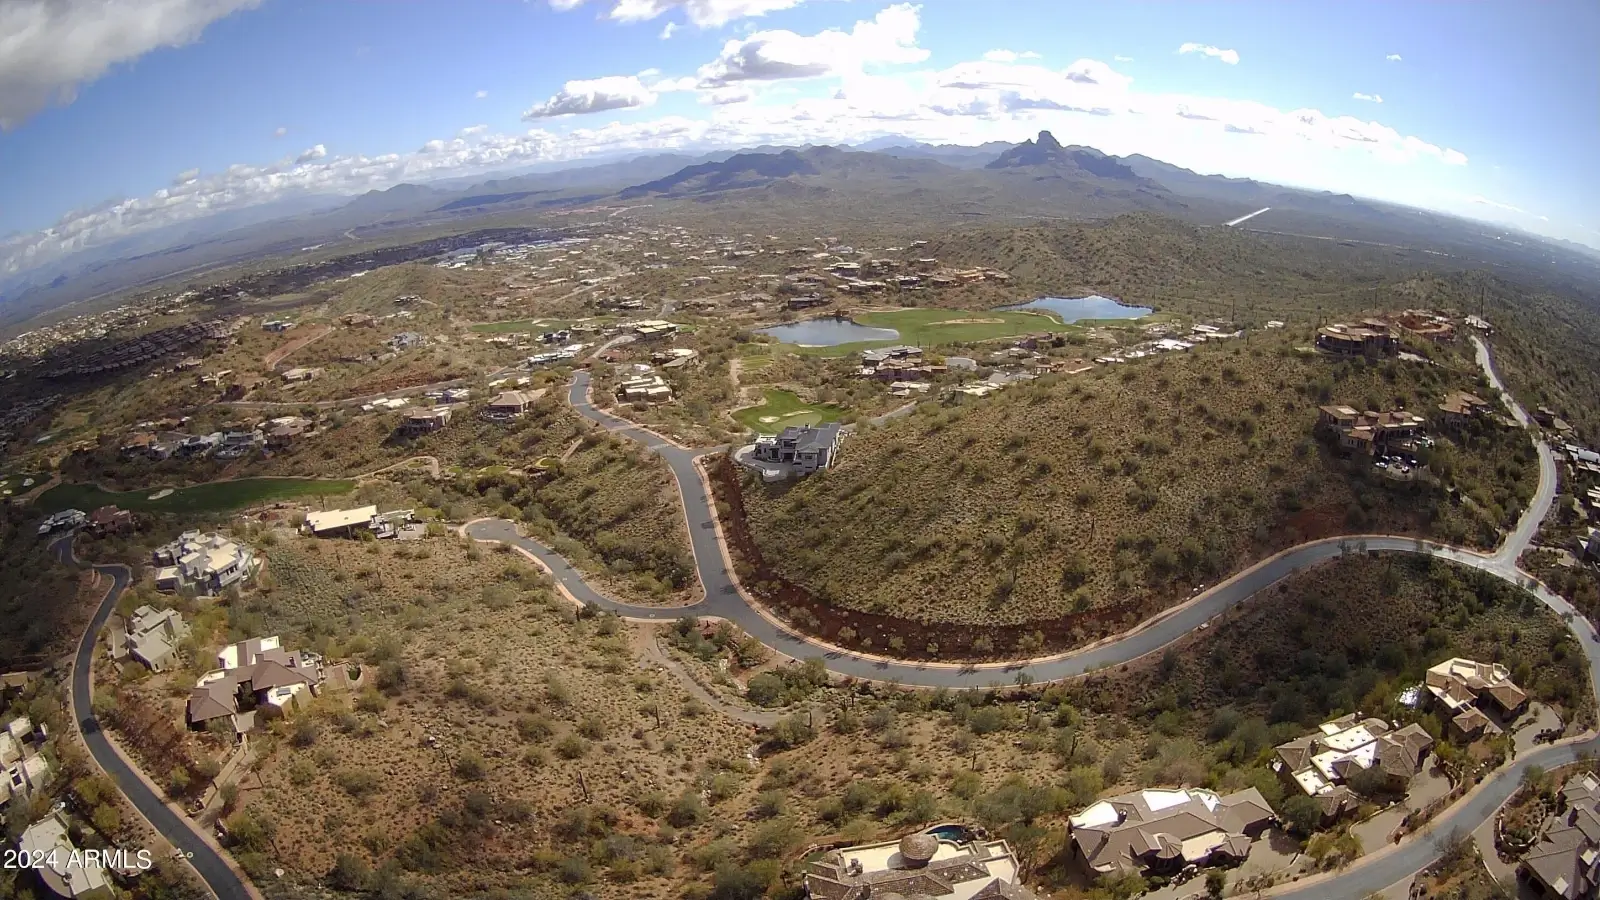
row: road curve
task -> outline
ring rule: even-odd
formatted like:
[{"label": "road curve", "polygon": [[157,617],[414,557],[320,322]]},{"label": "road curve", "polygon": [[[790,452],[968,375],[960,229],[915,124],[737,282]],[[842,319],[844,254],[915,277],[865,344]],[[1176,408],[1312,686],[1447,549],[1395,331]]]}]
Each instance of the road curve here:
[{"label": "road curve", "polygon": [[[666,609],[632,606],[597,593],[562,557],[521,535],[513,522],[490,519],[473,523],[466,529],[471,538],[513,544],[541,560],[574,598],[631,618],[661,620],[686,615],[715,616],[733,621],[748,633],[791,657],[821,656],[833,673],[927,687],[984,687],[1023,677],[1036,683],[1070,678],[1095,669],[1133,660],[1180,639],[1209,620],[1292,573],[1343,554],[1381,551],[1425,554],[1483,571],[1526,589],[1567,622],[1589,661],[1590,690],[1600,698],[1600,642],[1593,627],[1564,600],[1516,566],[1554,502],[1556,472],[1549,445],[1535,436],[1540,478],[1534,497],[1517,524],[1493,553],[1486,554],[1412,538],[1385,535],[1340,537],[1308,542],[1276,555],[1206,591],[1189,604],[1147,622],[1111,642],[1049,659],[971,667],[918,663],[867,657],[821,644],[768,617],[744,596],[730,575],[714,523],[714,507],[694,461],[711,450],[687,450],[635,424],[595,409],[588,400],[589,373],[577,372],[569,390],[569,402],[581,414],[611,431],[639,441],[666,460],[680,489],[690,530],[691,545],[706,597],[692,606]],[[1449,838],[1470,833],[1490,817],[1518,787],[1524,774],[1533,765],[1549,769],[1600,751],[1600,735],[1528,752],[1501,769],[1433,821],[1423,834],[1365,857],[1343,872],[1273,892],[1284,900],[1364,897],[1410,877],[1434,861]],[[1529,426],[1529,417],[1510,395],[1494,370],[1486,344],[1474,335],[1478,363],[1521,425]]]},{"label": "road curve", "polygon": [[[100,633],[129,582],[130,570],[123,565],[93,565],[94,570],[111,578],[111,586],[80,641],[72,665],[72,705],[83,740],[98,766],[112,778],[119,790],[148,822],[169,842],[188,856],[188,861],[218,900],[252,900],[251,892],[218,852],[199,835],[189,821],[171,810],[110,745],[92,711],[91,675],[94,651]],[[55,555],[63,564],[78,565],[72,548],[73,536],[68,534],[51,545]]]}]

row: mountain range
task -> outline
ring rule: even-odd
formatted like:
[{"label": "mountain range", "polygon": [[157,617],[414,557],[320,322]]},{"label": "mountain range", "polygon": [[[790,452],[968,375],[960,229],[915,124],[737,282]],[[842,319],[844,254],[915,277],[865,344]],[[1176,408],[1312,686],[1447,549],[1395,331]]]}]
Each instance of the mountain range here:
[{"label": "mountain range", "polygon": [[856,146],[763,147],[693,155],[662,153],[477,181],[407,183],[350,197],[310,196],[216,215],[129,237],[0,281],[0,322],[15,322],[72,302],[258,259],[317,249],[345,253],[480,227],[535,224],[553,210],[644,201],[666,216],[676,208],[714,213],[718,220],[784,221],[831,216],[882,216],[891,221],[950,222],[990,219],[1096,219],[1134,212],[1152,212],[1203,225],[1220,225],[1268,206],[1275,213],[1249,222],[1248,227],[1347,241],[1389,244],[1474,259],[1508,250],[1507,241],[1538,256],[1585,261],[1592,269],[1598,256],[1581,247],[1436,213],[1340,194],[1303,190],[1244,179],[1204,175],[1144,155],[1112,156],[1090,147],[1062,144],[1048,131],[1020,144],[930,145],[902,137],[881,137]]}]

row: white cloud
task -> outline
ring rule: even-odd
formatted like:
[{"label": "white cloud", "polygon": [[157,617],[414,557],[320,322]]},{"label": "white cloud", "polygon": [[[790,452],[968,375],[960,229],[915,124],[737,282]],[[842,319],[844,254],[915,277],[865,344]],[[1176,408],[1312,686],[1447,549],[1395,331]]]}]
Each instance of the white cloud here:
[{"label": "white cloud", "polygon": [[1229,65],[1236,65],[1241,60],[1238,52],[1232,49],[1220,49],[1216,47],[1192,42],[1181,44],[1178,53],[1182,54],[1199,53],[1209,57],[1216,58]]},{"label": "white cloud", "polygon": [[677,23],[669,21],[664,26],[659,35],[659,39],[664,40],[670,39],[678,27]]},{"label": "white cloud", "polygon": [[858,21],[849,33],[834,28],[806,37],[787,30],[758,31],[747,38],[727,41],[717,59],[698,70],[701,87],[716,88],[743,81],[769,81],[858,72],[867,66],[917,63],[927,59],[928,51],[915,45],[920,22],[920,7],[902,2],[882,10],[872,21]]},{"label": "white cloud", "polygon": [[644,86],[638,76],[609,76],[595,79],[568,81],[560,91],[543,103],[534,106],[523,113],[522,120],[529,121],[538,119],[644,107],[653,104],[657,98],[656,93]]},{"label": "white cloud", "polygon": [[137,2],[106,2],[102,0],[5,0],[0,3],[0,130],[12,130],[48,105],[72,103],[79,87],[103,76],[112,65],[132,61],[159,47],[177,47],[196,41],[208,25],[239,10],[257,5],[260,0],[141,0]]},{"label": "white cloud", "polygon": [[1017,52],[1005,49],[994,49],[983,54],[983,59],[993,62],[1012,63],[1024,59],[1040,59],[1042,54],[1032,51]]},{"label": "white cloud", "polygon": [[[334,156],[321,146],[262,165],[238,165],[204,175],[191,170],[153,193],[69,213],[45,230],[0,239],[0,275],[17,272],[85,248],[204,215],[303,194],[352,194],[401,182],[494,172],[516,166],[634,152],[689,151],[765,144],[846,143],[890,133],[938,143],[1022,139],[1048,127],[1065,140],[1119,154],[1143,152],[1193,169],[1403,199],[1395,194],[1468,162],[1463,153],[1358,117],[1327,115],[1315,109],[1285,109],[1249,100],[1137,90],[1135,81],[1106,62],[1083,58],[1061,69],[1030,62],[999,63],[980,59],[935,69],[871,71],[868,61],[915,55],[914,28],[897,31],[905,40],[885,39],[859,27],[811,45],[816,36],[799,39],[835,82],[774,104],[760,101],[783,86],[762,88],[753,76],[708,86],[698,79],[627,76],[572,82],[543,105],[549,115],[575,114],[580,108],[632,108],[671,90],[696,89],[694,112],[579,127],[580,119],[515,135],[496,133],[474,126],[405,154]],[[767,55],[734,53],[734,59],[769,60]],[[1396,186],[1384,194],[1376,185],[1385,177]]]},{"label": "white cloud", "polygon": [[1123,63],[1128,63],[1134,61],[1132,57],[1120,55],[1116,55],[1112,58],[1114,62]]},{"label": "white cloud", "polygon": [[476,99],[485,99],[489,96],[489,92],[486,90],[479,90],[475,92],[474,97]]},{"label": "white cloud", "polygon": [[281,126],[274,130],[273,135],[274,138],[283,138],[288,132],[287,127]]},{"label": "white cloud", "polygon": [[[682,9],[690,23],[700,28],[715,28],[740,19],[761,16],[800,5],[805,0],[612,0],[611,9],[604,15],[613,21],[631,23],[652,20],[674,9]],[[582,4],[585,0],[550,0],[550,6],[558,11],[568,11]],[[662,32],[663,39],[670,36],[673,27]]]},{"label": "white cloud", "polygon": [[1380,104],[1384,102],[1381,95],[1372,94],[1368,94],[1360,92],[1354,92],[1352,99]]},{"label": "white cloud", "polygon": [[1402,56],[1397,53],[1390,53],[1385,58],[1387,62],[1402,62]]},{"label": "white cloud", "polygon": [[200,173],[199,168],[192,168],[181,172],[175,176],[172,182],[173,186],[179,186],[193,181],[197,179]]},{"label": "white cloud", "polygon": [[458,134],[458,137],[469,137],[486,133],[489,127],[485,124],[479,124],[462,128]]}]

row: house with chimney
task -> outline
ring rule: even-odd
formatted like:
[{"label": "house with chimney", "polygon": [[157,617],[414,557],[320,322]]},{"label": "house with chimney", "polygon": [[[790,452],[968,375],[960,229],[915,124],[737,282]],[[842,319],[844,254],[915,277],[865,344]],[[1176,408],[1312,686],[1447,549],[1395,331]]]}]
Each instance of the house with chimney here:
[{"label": "house with chimney", "polygon": [[1476,419],[1485,418],[1492,408],[1488,401],[1476,395],[1462,391],[1456,391],[1447,396],[1445,400],[1438,405],[1439,419],[1443,426],[1450,429],[1459,429]]},{"label": "house with chimney", "polygon": [[537,394],[516,390],[508,390],[496,395],[485,407],[481,415],[483,419],[496,422],[508,422],[523,415],[534,404]]},{"label": "house with chimney", "polygon": [[1428,694],[1447,720],[1453,733],[1464,740],[1503,733],[1503,723],[1509,723],[1527,707],[1529,700],[1527,693],[1512,680],[1506,667],[1498,663],[1485,663],[1459,657],[1445,660],[1427,669],[1424,681]]},{"label": "house with chimney", "polygon": [[831,850],[809,866],[801,884],[808,900],[883,900],[921,898],[944,900],[1037,900],[1037,895],[1021,884],[1019,860],[1005,840],[959,840],[927,832],[904,836],[897,840]]},{"label": "house with chimney", "polygon": [[1257,789],[1251,788],[1224,796],[1205,789],[1180,787],[1170,789],[1150,788],[1099,801],[1070,818],[1068,835],[1074,860],[1090,875],[1173,874],[1187,867],[1240,863],[1248,856],[1252,842],[1277,820],[1275,812]]},{"label": "house with chimney", "polygon": [[1541,895],[1564,900],[1591,900],[1600,894],[1600,779],[1588,772],[1580,772],[1569,779],[1560,792],[1557,809],[1542,825],[1535,844],[1522,856],[1518,873],[1540,890]]},{"label": "house with chimney", "polygon": [[399,428],[401,434],[412,437],[433,433],[442,430],[451,421],[452,411],[449,407],[410,407],[403,413]]},{"label": "house with chimney", "polygon": [[218,720],[226,720],[235,735],[253,730],[256,711],[268,706],[285,714],[317,694],[323,679],[322,659],[308,651],[286,651],[277,636],[251,639],[227,646],[216,657],[218,668],[202,676],[190,694],[186,710],[186,720],[190,728],[205,729]]},{"label": "house with chimney", "polygon": [[841,426],[836,423],[815,426],[789,426],[777,435],[765,435],[758,437],[749,455],[756,468],[765,468],[764,464],[773,464],[789,474],[802,476],[829,468],[834,464],[843,434]]},{"label": "house with chimney", "polygon": [[190,635],[190,626],[175,609],[159,609],[146,605],[135,610],[125,623],[114,624],[111,630],[112,658],[119,661],[130,657],[154,672],[163,672],[176,663],[181,642]]},{"label": "house with chimney", "polygon": [[1352,407],[1341,405],[1327,405],[1320,407],[1316,430],[1336,441],[1338,448],[1346,452],[1377,455],[1395,450],[1410,449],[1413,441],[1421,432],[1425,424],[1421,417],[1404,410],[1378,411],[1359,411]]},{"label": "house with chimney", "polygon": [[1374,772],[1361,780],[1388,793],[1403,794],[1408,790],[1411,781],[1422,769],[1422,763],[1435,742],[1428,732],[1415,723],[1398,728],[1378,718],[1360,719],[1355,713],[1321,724],[1315,732],[1276,746],[1271,766],[1288,788],[1312,798],[1318,805],[1326,822],[1356,808],[1360,797],[1347,783],[1358,772]]}]

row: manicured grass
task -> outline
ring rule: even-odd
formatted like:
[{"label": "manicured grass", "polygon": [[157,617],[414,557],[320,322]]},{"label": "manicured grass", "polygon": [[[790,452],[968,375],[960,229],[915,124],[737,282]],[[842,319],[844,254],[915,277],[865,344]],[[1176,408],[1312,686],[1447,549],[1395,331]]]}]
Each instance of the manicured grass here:
[{"label": "manicured grass", "polygon": [[[19,472],[0,476],[0,496],[19,496],[34,489],[39,485],[48,480],[49,475]],[[24,486],[23,482],[28,479],[32,479],[32,484]]]},{"label": "manicured grass", "polygon": [[1009,310],[972,311],[919,308],[861,313],[852,318],[862,326],[895,329],[901,336],[895,340],[854,342],[822,347],[793,347],[796,353],[809,356],[837,357],[852,355],[870,348],[903,344],[927,347],[1021,336],[1029,333],[1079,331],[1081,326],[1064,324],[1054,317],[1040,312]]},{"label": "manicured grass", "polygon": [[355,488],[355,481],[348,480],[290,478],[252,478],[208,483],[179,489],[158,499],[149,499],[161,489],[153,488],[122,492],[108,491],[94,485],[80,484],[61,484],[42,494],[34,504],[43,513],[73,508],[89,511],[99,506],[114,504],[125,509],[158,512],[200,513],[230,510],[260,502],[311,496],[333,496],[347,494]]},{"label": "manicured grass", "polygon": [[733,413],[734,418],[746,427],[761,433],[775,433],[789,426],[813,425],[837,421],[846,411],[836,406],[823,404],[810,404],[803,401],[794,393],[782,390],[766,390],[764,404],[739,410]]}]

